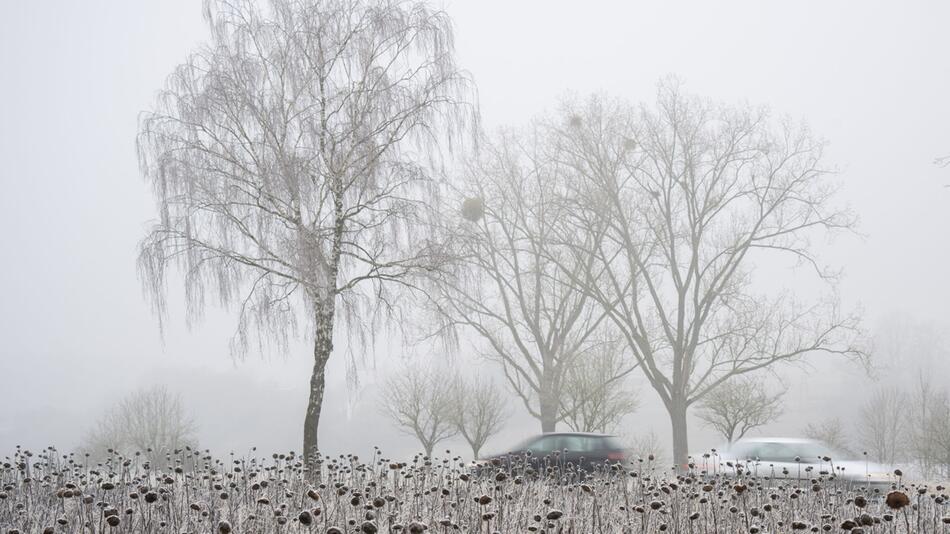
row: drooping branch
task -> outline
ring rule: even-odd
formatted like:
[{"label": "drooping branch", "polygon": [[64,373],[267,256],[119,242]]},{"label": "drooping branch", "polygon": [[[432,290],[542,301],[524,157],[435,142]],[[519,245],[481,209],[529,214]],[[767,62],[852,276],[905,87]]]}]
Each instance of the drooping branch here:
[{"label": "drooping branch", "polygon": [[[444,13],[404,2],[368,3],[346,0],[303,3],[275,0],[265,9],[249,2],[206,1],[205,7],[213,45],[198,50],[170,76],[154,110],[141,116],[138,146],[142,171],[153,186],[161,217],[142,245],[139,265],[146,291],[161,316],[165,310],[164,292],[169,268],[179,267],[185,275],[189,313],[199,317],[209,289],[221,304],[274,301],[274,295],[285,295],[288,281],[305,289],[293,293],[308,307],[308,297],[331,298],[363,289],[370,295],[417,284],[390,284],[406,280],[442,262],[424,244],[436,188],[427,162],[417,158],[419,149],[435,159],[444,140],[459,141],[475,122],[469,81],[454,64],[450,24]],[[281,331],[271,331],[265,310],[259,318],[241,317],[242,328],[255,326],[259,335],[281,338]],[[370,304],[376,299],[342,298],[338,305]]]}]

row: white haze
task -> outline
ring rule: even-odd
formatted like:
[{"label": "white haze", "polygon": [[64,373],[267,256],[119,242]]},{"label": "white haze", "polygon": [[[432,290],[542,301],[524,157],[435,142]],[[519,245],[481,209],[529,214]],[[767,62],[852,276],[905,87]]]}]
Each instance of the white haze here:
[{"label": "white haze", "polygon": [[[142,294],[135,270],[136,245],[156,208],[138,170],[134,150],[137,113],[149,107],[165,78],[206,35],[199,0],[89,0],[0,3],[0,361],[0,456],[19,444],[36,448],[51,444],[70,450],[100,411],[127,392],[157,382],[181,393],[200,428],[199,442],[215,450],[298,449],[310,367],[309,349],[303,342],[285,359],[231,361],[227,344],[235,326],[235,314],[211,308],[204,321],[188,328],[173,285],[170,318],[164,341]],[[934,158],[950,154],[950,32],[950,3],[934,1],[854,2],[803,1],[641,2],[454,0],[443,4],[455,21],[459,63],[474,75],[486,128],[522,124],[568,95],[603,92],[637,101],[650,101],[661,76],[678,74],[690,92],[729,102],[747,101],[805,121],[829,143],[828,161],[838,166],[844,186],[839,197],[859,214],[861,236],[844,236],[824,248],[823,259],[844,269],[841,294],[846,306],[862,306],[869,330],[896,321],[923,322],[947,330],[950,295],[950,169],[934,165]],[[418,448],[383,420],[374,404],[376,382],[401,359],[400,351],[383,342],[362,369],[359,387],[348,386],[340,354],[332,360],[320,442],[332,452],[351,450],[365,454],[375,444],[394,456],[407,455]],[[834,413],[846,419],[872,385],[862,371],[839,361],[783,371],[789,390],[787,415],[762,433],[794,434],[809,420]],[[643,408],[626,422],[625,434],[652,430],[668,441],[670,424],[646,383],[640,383]],[[539,428],[512,399],[513,420],[488,448],[497,448]],[[800,287],[794,271],[764,268],[756,282],[777,287]],[[715,445],[713,435],[695,423],[690,437],[693,450]],[[468,361],[463,353],[457,361],[477,372],[494,372],[489,363]],[[912,370],[914,353],[896,366]]]}]

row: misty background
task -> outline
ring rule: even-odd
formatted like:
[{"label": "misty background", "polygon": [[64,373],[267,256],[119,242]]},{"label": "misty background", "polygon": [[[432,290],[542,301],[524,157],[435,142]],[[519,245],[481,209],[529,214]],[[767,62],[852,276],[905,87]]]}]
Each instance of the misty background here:
[{"label": "misty background", "polygon": [[[950,38],[945,27],[950,5],[938,2],[796,2],[781,6],[759,2],[517,2],[456,0],[441,4],[455,22],[458,61],[476,80],[485,129],[523,124],[568,95],[604,92],[633,101],[653,101],[657,80],[671,73],[681,77],[689,92],[720,101],[769,106],[775,113],[806,120],[817,135],[829,141],[826,161],[838,167],[843,185],[836,202],[848,204],[860,218],[859,236],[843,235],[819,248],[822,260],[845,271],[839,287],[844,308],[862,307],[868,332],[905,348],[896,359],[879,357],[873,378],[849,362],[818,357],[808,366],[777,369],[788,389],[785,414],[758,434],[795,435],[809,422],[835,415],[847,421],[874,386],[891,381],[912,381],[916,367],[925,366],[938,387],[950,385],[946,361],[914,346],[924,331],[940,347],[950,338],[948,263],[950,248],[950,170],[933,162],[950,153]],[[159,383],[180,394],[197,427],[198,443],[217,452],[297,449],[312,360],[307,342],[295,343],[287,357],[232,359],[227,345],[236,327],[236,313],[210,306],[202,323],[186,325],[180,284],[169,283],[169,320],[163,337],[142,292],[135,268],[136,246],[156,213],[153,198],[138,169],[134,146],[138,113],[151,107],[166,77],[207,35],[198,0],[84,2],[3,2],[0,7],[0,277],[0,451],[54,444],[64,451],[74,447],[98,415],[129,392]],[[379,383],[408,356],[399,344],[382,341],[360,370],[358,385],[346,380],[345,360],[337,354],[331,359],[320,435],[324,451],[367,453],[376,444],[391,456],[405,456],[420,449],[413,439],[401,436],[377,408]],[[669,418],[646,382],[636,376],[642,406],[623,425],[622,434],[652,432],[669,443]],[[512,419],[486,449],[497,450],[541,429],[511,396]],[[757,273],[757,283],[805,291],[795,271],[776,269]],[[497,373],[496,366],[466,354],[463,345],[453,364],[474,373]],[[691,420],[691,449],[699,450],[719,444],[713,432]],[[464,455],[466,447],[456,440],[448,446]]]}]

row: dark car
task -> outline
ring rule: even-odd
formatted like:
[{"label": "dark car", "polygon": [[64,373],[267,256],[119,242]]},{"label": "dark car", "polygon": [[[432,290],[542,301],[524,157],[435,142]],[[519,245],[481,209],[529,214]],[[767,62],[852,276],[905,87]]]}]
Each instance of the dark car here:
[{"label": "dark car", "polygon": [[489,463],[511,470],[529,466],[536,470],[542,467],[551,466],[563,468],[571,467],[589,472],[612,463],[622,463],[627,461],[628,453],[615,436],[603,434],[567,432],[545,433],[528,439],[504,453],[486,456],[477,462],[483,465]]}]

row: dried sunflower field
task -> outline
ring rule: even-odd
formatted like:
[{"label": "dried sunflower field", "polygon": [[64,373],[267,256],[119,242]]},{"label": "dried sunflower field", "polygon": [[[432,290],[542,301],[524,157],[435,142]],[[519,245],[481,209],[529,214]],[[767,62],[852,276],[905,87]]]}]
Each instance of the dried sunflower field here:
[{"label": "dried sunflower field", "polygon": [[117,453],[94,465],[84,457],[49,448],[37,453],[19,449],[0,464],[0,525],[3,533],[323,533],[327,534],[393,532],[405,533],[496,532],[579,533],[777,533],[781,532],[950,533],[950,515],[945,487],[920,485],[901,480],[892,488],[849,487],[835,479],[833,461],[811,479],[751,475],[741,464],[722,464],[711,471],[692,469],[678,474],[646,460],[604,466],[595,473],[580,473],[554,456],[539,459],[521,457],[476,467],[450,456],[428,459],[418,455],[407,463],[390,461],[378,452],[366,460],[353,455],[318,458],[311,470],[293,453],[256,457],[215,458],[206,451],[182,450],[165,456],[166,466],[150,465],[143,454],[124,456]]}]

